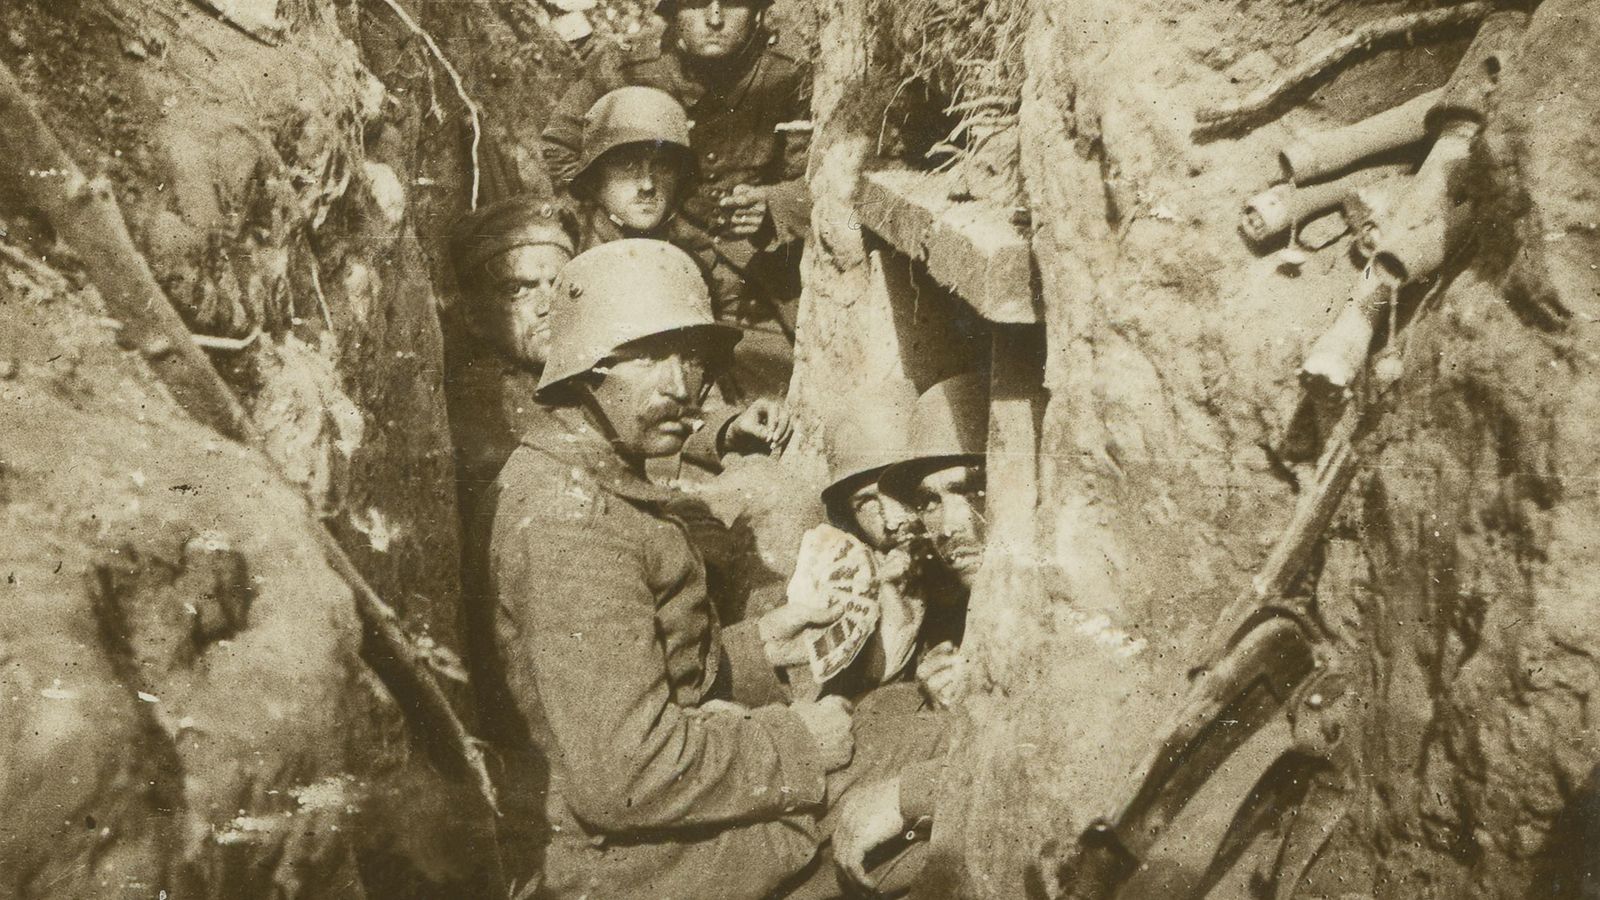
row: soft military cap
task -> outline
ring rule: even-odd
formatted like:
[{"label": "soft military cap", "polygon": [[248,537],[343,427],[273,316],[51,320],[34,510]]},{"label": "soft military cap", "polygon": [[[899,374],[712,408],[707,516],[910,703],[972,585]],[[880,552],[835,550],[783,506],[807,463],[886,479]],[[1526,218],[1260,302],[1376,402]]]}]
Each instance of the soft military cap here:
[{"label": "soft military cap", "polygon": [[462,281],[470,281],[481,266],[500,254],[519,246],[547,245],[560,248],[570,255],[577,249],[565,209],[554,198],[539,194],[523,194],[488,204],[462,217],[453,228],[450,243],[452,260],[458,276]]}]

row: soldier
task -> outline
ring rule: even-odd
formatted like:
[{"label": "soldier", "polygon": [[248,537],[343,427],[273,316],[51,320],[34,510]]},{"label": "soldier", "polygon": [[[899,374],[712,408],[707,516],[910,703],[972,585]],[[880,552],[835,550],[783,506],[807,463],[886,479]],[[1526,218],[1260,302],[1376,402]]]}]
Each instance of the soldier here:
[{"label": "soldier", "polygon": [[776,130],[782,124],[809,116],[808,73],[796,55],[781,47],[777,33],[768,29],[765,16],[772,0],[658,0],[657,11],[668,21],[661,42],[599,50],[558,104],[545,131],[545,156],[552,178],[565,186],[581,169],[584,116],[604,94],[628,84],[660,88],[682,104],[693,123],[691,146],[696,154],[701,180],[685,205],[686,216],[703,229],[730,238],[753,238],[770,224],[782,238],[800,235],[806,227],[795,201],[804,197],[805,148]]},{"label": "soldier", "polygon": [[[540,799],[549,829],[543,837],[543,894],[550,897],[765,897],[813,859],[826,773],[844,767],[851,757],[848,706],[835,698],[789,705],[774,668],[804,659],[798,635],[838,614],[790,603],[750,622],[722,627],[707,597],[705,567],[682,522],[669,511],[680,497],[644,478],[645,459],[677,453],[689,436],[702,381],[737,341],[738,331],[714,322],[704,281],[689,256],[664,242],[622,239],[580,254],[565,269],[555,291],[550,348],[537,391],[550,410],[540,431],[526,435],[501,472],[490,498],[492,598],[497,612],[498,671],[520,737],[501,757],[526,768],[529,752],[543,752],[549,784],[508,775],[503,795],[511,847],[538,835]],[[536,852],[510,856],[524,877],[536,866]]]},{"label": "soldier", "polygon": [[743,287],[741,275],[716,253],[711,236],[679,215],[681,202],[691,186],[697,165],[689,144],[691,127],[682,106],[669,94],[652,87],[628,86],[611,91],[597,101],[585,117],[581,157],[569,189],[579,204],[579,251],[622,238],[650,238],[668,241],[693,255],[705,273],[719,319],[736,301]]},{"label": "soldier", "polygon": [[854,699],[877,686],[897,680],[908,673],[925,613],[924,601],[916,594],[925,569],[912,558],[920,538],[911,511],[897,500],[882,493],[877,482],[884,469],[905,457],[907,418],[914,396],[901,403],[892,396],[881,396],[859,414],[835,423],[829,432],[826,448],[831,478],[820,497],[831,524],[863,541],[872,550],[878,584],[879,619],[877,628],[854,662],[827,683],[826,691]]},{"label": "soldier", "polygon": [[920,637],[916,675],[937,705],[949,708],[958,698],[962,667],[958,649],[964,632],[967,600],[976,578],[987,539],[984,509],[988,403],[987,378],[976,372],[945,379],[918,397],[906,445],[915,454],[887,467],[878,481],[882,494],[912,510],[940,568],[953,582],[925,592],[931,610]]},{"label": "soldier", "polygon": [[[928,617],[918,641],[916,675],[929,695],[947,708],[958,701],[965,669],[958,650],[966,619],[966,603],[977,576],[988,535],[984,516],[988,397],[986,378],[973,372],[939,382],[917,399],[905,445],[913,451],[883,470],[878,482],[882,493],[911,507],[938,560],[955,579],[955,590],[930,595]],[[931,817],[942,759],[908,765],[898,775],[858,788],[842,802],[832,834],[834,860],[848,877],[864,885],[871,881],[864,865],[867,854]]]},{"label": "soldier", "polygon": [[[554,197],[529,193],[494,202],[464,216],[453,230],[449,250],[461,297],[453,317],[459,339],[451,342],[445,386],[464,504],[470,505],[472,492],[490,483],[524,431],[537,427],[545,412],[533,397],[549,339],[548,315],[554,280],[578,247],[576,219]],[[757,399],[746,406],[721,408],[715,422],[687,444],[685,455],[700,466],[715,470],[723,452],[764,453],[782,448],[792,430],[787,409],[778,401]]]},{"label": "soldier", "polygon": [[464,501],[492,480],[517,443],[518,437],[532,425],[541,412],[533,397],[538,375],[544,362],[548,339],[548,314],[555,277],[575,252],[574,221],[552,197],[527,194],[491,203],[463,218],[452,234],[450,253],[462,299],[456,310],[461,340],[452,341],[447,397]]},{"label": "soldier", "polygon": [[761,326],[741,346],[739,364],[740,385],[752,394],[775,393],[788,383],[793,341],[793,299],[798,296],[798,247],[809,227],[810,203],[804,180],[807,144],[803,131],[779,131],[779,126],[809,117],[809,75],[799,52],[789,49],[767,20],[771,0],[661,0],[656,7],[668,25],[660,40],[598,50],[557,105],[544,132],[544,152],[551,178],[560,186],[568,185],[581,167],[584,116],[599,98],[625,84],[659,88],[680,101],[692,123],[691,140],[699,175],[682,208],[686,221],[712,236],[716,253],[738,271],[746,286],[737,318],[745,324]]}]

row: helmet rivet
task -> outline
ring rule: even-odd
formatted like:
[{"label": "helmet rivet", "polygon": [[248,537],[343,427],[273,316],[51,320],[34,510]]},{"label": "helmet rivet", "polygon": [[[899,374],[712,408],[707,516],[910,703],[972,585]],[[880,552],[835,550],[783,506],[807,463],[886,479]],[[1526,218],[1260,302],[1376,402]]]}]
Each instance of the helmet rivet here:
[{"label": "helmet rivet", "polygon": [[570,297],[575,299],[580,297],[583,293],[583,287],[578,284],[571,284],[568,289],[569,295]]}]

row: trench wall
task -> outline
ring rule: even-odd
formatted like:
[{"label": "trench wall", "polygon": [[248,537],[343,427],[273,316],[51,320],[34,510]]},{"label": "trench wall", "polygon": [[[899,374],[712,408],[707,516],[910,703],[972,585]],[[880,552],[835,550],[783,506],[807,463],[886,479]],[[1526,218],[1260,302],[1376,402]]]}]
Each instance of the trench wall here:
[{"label": "trench wall", "polygon": [[441,671],[457,669],[459,581],[453,462],[442,394],[442,337],[426,246],[437,231],[423,128],[465,133],[445,76],[418,94],[399,76],[379,79],[358,41],[392,40],[388,61],[422,58],[421,41],[384,5],[301,1],[212,5],[173,3],[14,3],[0,11],[0,56],[81,170],[108,178],[138,247],[191,330],[222,341],[210,354],[266,439],[265,456],[230,445],[186,419],[117,337],[117,327],[79,273],[85,264],[31,211],[5,196],[4,374],[4,488],[11,598],[0,616],[0,647],[7,697],[0,894],[19,897],[178,896],[461,896],[487,843],[460,844],[464,802],[416,753],[393,700],[357,656],[362,634],[350,593],[323,563],[309,529],[328,526],[410,631],[438,651]]},{"label": "trench wall", "polygon": [[[1445,82],[1471,30],[1420,35],[1359,52],[1246,131],[1196,137],[1195,111],[1240,99],[1361,26],[1421,7],[1404,4],[1035,3],[1015,4],[1023,16],[1018,161],[1042,292],[1047,344],[1034,541],[993,552],[971,621],[973,719],[956,752],[934,837],[940,882],[971,896],[1020,897],[1082,828],[1125,796],[1125,769],[1175,707],[1202,639],[1260,566],[1311,478],[1315,452],[1297,451],[1300,361],[1338,312],[1360,270],[1346,239],[1298,258],[1247,243],[1239,232],[1241,201],[1281,178],[1276,152],[1298,133],[1358,120]],[[1352,776],[1298,896],[1565,896],[1580,889],[1572,854],[1592,851],[1591,772],[1597,749],[1587,710],[1600,634],[1592,614],[1589,535],[1600,515],[1588,485],[1593,378],[1586,312],[1596,295],[1593,148],[1577,135],[1593,128],[1595,106],[1583,78],[1595,21],[1592,6],[1548,0],[1534,9],[1525,50],[1504,72],[1497,106],[1459,191],[1471,225],[1435,289],[1392,342],[1384,382],[1369,392],[1377,424],[1358,440],[1361,469],[1297,593],[1313,598],[1346,686],[1335,755]],[[850,215],[854,175],[895,132],[896,38],[871,4],[836,0],[823,17],[842,33],[823,44],[818,86],[817,243],[803,318],[814,326],[795,381],[797,404],[819,423],[847,363],[873,373],[899,338]],[[1240,755],[1134,890],[1141,896],[1187,889],[1266,758],[1256,745]],[[853,24],[876,26],[877,37],[854,37]],[[1247,858],[1240,871],[1273,868]]]}]

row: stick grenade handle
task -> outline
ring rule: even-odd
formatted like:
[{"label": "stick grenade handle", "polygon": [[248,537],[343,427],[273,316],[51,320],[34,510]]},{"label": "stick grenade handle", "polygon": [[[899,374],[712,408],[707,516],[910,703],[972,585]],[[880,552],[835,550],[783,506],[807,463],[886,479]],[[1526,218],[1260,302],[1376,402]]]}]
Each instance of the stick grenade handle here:
[{"label": "stick grenade handle", "polygon": [[1321,386],[1342,391],[1350,386],[1368,358],[1376,328],[1384,309],[1393,297],[1393,282],[1369,265],[1361,274],[1354,290],[1332,325],[1314,342],[1301,367],[1301,378],[1311,387]]},{"label": "stick grenade handle", "polygon": [[1351,187],[1345,180],[1300,189],[1290,184],[1276,185],[1248,199],[1243,207],[1240,229],[1252,243],[1263,243],[1297,223],[1340,205]]},{"label": "stick grenade handle", "polygon": [[1485,21],[1432,108],[1426,115],[1426,125],[1436,139],[1410,190],[1398,204],[1392,224],[1379,233],[1373,261],[1401,284],[1428,279],[1442,266],[1450,246],[1450,233],[1455,203],[1452,194],[1487,115],[1490,100],[1499,83],[1501,72],[1521,42],[1529,18],[1525,12],[1508,10],[1493,13]]},{"label": "stick grenade handle", "polygon": [[1481,125],[1474,120],[1453,120],[1437,137],[1427,159],[1397,204],[1390,222],[1377,228],[1373,264],[1398,283],[1404,284],[1429,278],[1442,266],[1448,249],[1448,233],[1454,206],[1452,189],[1465,165]]},{"label": "stick grenade handle", "polygon": [[1282,149],[1279,157],[1284,173],[1296,185],[1303,185],[1344,169],[1354,163],[1385,152],[1420,142],[1428,136],[1426,117],[1443,95],[1443,89],[1436,89],[1365,119],[1342,127],[1303,136]]}]

